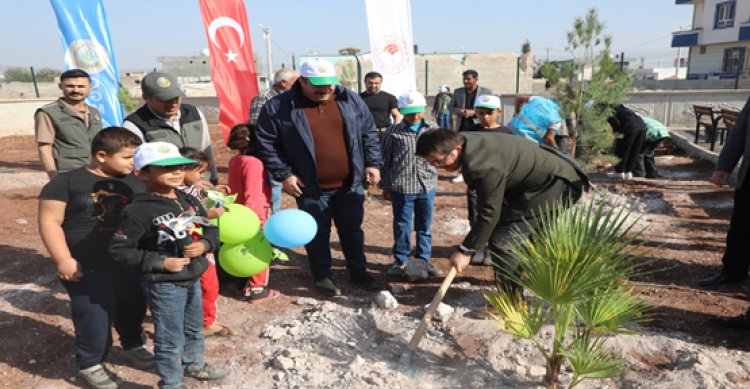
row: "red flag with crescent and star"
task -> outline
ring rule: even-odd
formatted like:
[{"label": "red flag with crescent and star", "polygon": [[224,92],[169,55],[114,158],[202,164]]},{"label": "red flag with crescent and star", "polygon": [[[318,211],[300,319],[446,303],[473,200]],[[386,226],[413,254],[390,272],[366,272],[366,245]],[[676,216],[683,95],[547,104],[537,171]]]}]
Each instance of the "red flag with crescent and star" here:
[{"label": "red flag with crescent and star", "polygon": [[199,0],[200,9],[208,40],[211,62],[212,78],[220,103],[219,123],[226,142],[230,130],[235,124],[248,123],[251,101],[258,93],[257,75],[248,25],[249,26],[245,4],[243,0]]}]

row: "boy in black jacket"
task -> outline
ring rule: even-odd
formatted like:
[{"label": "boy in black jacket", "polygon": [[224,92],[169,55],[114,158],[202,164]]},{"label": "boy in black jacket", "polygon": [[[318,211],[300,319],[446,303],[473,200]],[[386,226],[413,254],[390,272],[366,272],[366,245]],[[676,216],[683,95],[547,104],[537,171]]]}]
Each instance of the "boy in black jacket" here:
[{"label": "boy in black jacket", "polygon": [[[143,286],[146,292],[155,327],[154,342],[154,352],[160,388],[183,388],[181,381],[183,377],[207,381],[222,380],[227,374],[205,363],[201,292],[198,280],[208,265],[205,253],[218,247],[218,230],[206,219],[206,211],[197,199],[175,188],[183,183],[186,166],[198,162],[181,156],[176,146],[165,142],[150,142],[137,147],[135,154],[135,168],[140,171],[140,177],[145,180],[148,188],[146,193],[136,194],[121,213],[117,228],[110,242],[109,250],[115,261],[135,269],[141,277]],[[196,229],[202,229],[202,233],[198,235]]]}]

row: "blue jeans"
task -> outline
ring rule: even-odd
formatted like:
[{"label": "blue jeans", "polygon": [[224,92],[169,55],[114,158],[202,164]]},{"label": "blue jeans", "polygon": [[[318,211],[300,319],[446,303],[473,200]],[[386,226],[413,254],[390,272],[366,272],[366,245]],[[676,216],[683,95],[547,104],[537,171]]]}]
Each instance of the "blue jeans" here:
[{"label": "blue jeans", "polygon": [[442,128],[445,128],[452,129],[450,117],[450,112],[440,112],[438,113],[437,122],[438,126]]},{"label": "blue jeans", "polygon": [[281,199],[283,186],[282,183],[274,180],[269,176],[269,183],[271,187],[272,203],[271,210],[274,214],[281,210]]},{"label": "blue jeans", "polygon": [[412,218],[414,222],[414,229],[416,233],[416,250],[415,257],[426,261],[430,259],[432,250],[431,239],[431,227],[433,216],[435,189],[418,194],[404,194],[396,192],[391,193],[393,213],[393,234],[394,238],[393,253],[396,260],[402,264],[407,263],[411,250],[410,238],[412,229]]},{"label": "blue jeans", "polygon": [[143,286],[148,298],[149,306],[154,324],[154,353],[157,372],[160,378],[159,387],[163,389],[180,387],[184,369],[195,370],[204,367],[204,346],[202,304],[200,283],[197,279],[191,286],[183,286],[168,282],[143,282]]},{"label": "blue jeans", "polygon": [[312,275],[316,281],[325,278],[332,278],[330,241],[331,219],[335,224],[346,261],[347,269],[350,275],[355,276],[366,272],[366,260],[364,252],[364,233],[361,227],[364,215],[364,193],[362,187],[354,189],[344,189],[324,190],[319,197],[301,197],[296,200],[298,208],[309,213],[316,221],[318,227],[317,232],[312,241],[305,246]]}]

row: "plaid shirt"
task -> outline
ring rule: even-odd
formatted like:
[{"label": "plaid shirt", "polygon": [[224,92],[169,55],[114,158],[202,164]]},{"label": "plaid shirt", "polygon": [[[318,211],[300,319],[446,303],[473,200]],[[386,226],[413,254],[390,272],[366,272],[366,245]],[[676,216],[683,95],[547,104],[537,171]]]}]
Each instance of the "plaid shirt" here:
[{"label": "plaid shirt", "polygon": [[262,108],[267,101],[280,94],[284,93],[278,89],[273,85],[271,88],[263,90],[255,97],[253,99],[251,103],[250,113],[249,124],[256,125]]},{"label": "plaid shirt", "polygon": [[414,132],[404,120],[400,123],[389,127],[383,139],[382,149],[383,157],[383,163],[380,186],[385,189],[390,189],[394,192],[405,194],[418,194],[428,192],[436,187],[437,179],[437,173],[434,167],[415,154],[418,135],[430,128],[437,128],[435,123],[423,121],[419,132]]}]

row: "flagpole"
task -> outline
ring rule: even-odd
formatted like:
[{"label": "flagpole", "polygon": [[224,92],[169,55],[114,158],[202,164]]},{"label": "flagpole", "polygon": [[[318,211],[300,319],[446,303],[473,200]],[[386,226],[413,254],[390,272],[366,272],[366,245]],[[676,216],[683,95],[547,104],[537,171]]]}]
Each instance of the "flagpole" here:
[{"label": "flagpole", "polygon": [[261,24],[259,24],[262,30],[266,46],[267,64],[267,88],[270,88],[273,84],[272,77],[273,69],[272,65],[271,46],[271,42],[270,38],[271,34],[271,27],[265,27]]}]

